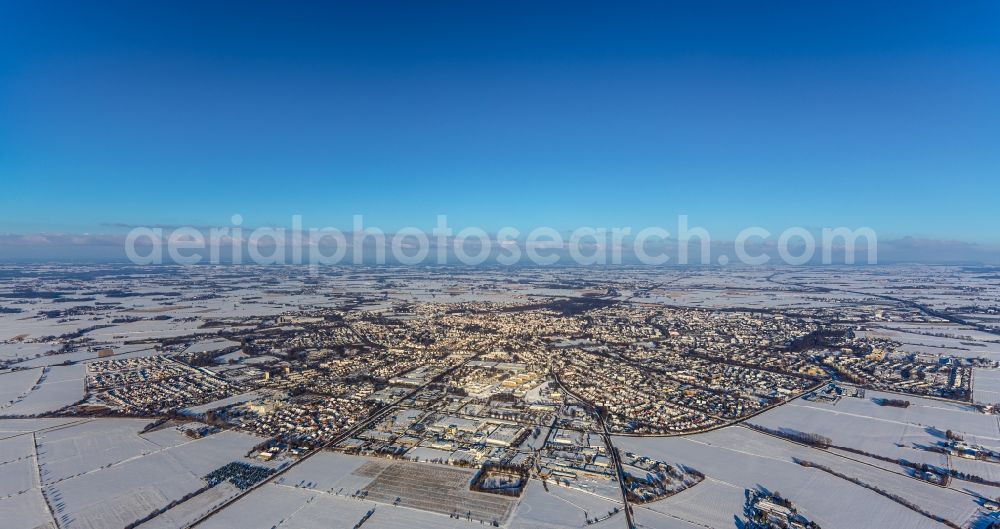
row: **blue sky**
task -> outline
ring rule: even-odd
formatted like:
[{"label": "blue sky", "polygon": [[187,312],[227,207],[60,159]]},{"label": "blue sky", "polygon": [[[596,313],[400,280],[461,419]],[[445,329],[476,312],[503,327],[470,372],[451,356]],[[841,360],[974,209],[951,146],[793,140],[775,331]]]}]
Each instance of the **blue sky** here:
[{"label": "blue sky", "polygon": [[723,238],[753,224],[777,231],[789,226],[871,226],[882,238],[909,237],[1000,243],[1000,2],[957,3],[781,2],[600,3],[360,2],[326,7],[286,2],[260,5],[190,2],[2,2],[0,14],[0,233],[109,233],[126,224],[225,225],[235,212],[244,215],[247,225],[287,225],[293,213],[304,215],[306,225],[348,227],[354,213],[387,230],[409,225],[431,228],[437,214],[448,214],[453,227],[674,226],[679,213]]}]

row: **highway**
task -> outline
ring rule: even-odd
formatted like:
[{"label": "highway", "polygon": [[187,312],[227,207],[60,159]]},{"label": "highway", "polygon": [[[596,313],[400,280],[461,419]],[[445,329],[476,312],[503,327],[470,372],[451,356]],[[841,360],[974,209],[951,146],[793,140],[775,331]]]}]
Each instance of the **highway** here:
[{"label": "highway", "polygon": [[612,461],[615,467],[617,480],[619,485],[622,497],[623,509],[625,514],[628,529],[636,529],[633,519],[632,509],[628,501],[627,486],[625,482],[623,468],[617,448],[614,447],[610,432],[604,420],[588,401],[583,399],[564,386],[556,373],[550,368],[550,372],[559,387],[567,394],[578,400],[597,418],[602,430],[601,434],[604,441],[608,456]]}]

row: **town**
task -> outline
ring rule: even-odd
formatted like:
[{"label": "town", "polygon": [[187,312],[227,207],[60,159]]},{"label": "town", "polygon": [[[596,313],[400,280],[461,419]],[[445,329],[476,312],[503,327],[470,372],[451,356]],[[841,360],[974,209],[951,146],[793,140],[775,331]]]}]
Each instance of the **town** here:
[{"label": "town", "polygon": [[[352,524],[375,524],[390,509],[408,509],[459,522],[519,528],[539,524],[522,507],[558,494],[573,513],[566,526],[653,524],[673,498],[695,497],[701,488],[714,488],[713,461],[685,450],[662,450],[655,443],[737,433],[866,458],[891,473],[946,488],[957,482],[980,486],[980,504],[951,518],[904,499],[894,505],[919,518],[983,524],[995,516],[993,466],[1000,462],[989,440],[956,424],[934,423],[949,436],[871,448],[869,441],[843,440],[809,418],[824,417],[824,409],[868,404],[857,416],[932,410],[919,402],[949,404],[997,423],[1000,348],[993,311],[1000,290],[971,271],[948,304],[965,307],[959,312],[897,300],[877,275],[858,270],[840,287],[812,269],[764,270],[737,275],[709,270],[449,270],[445,273],[406,269],[276,269],[178,268],[167,273],[142,268],[86,267],[66,271],[41,266],[13,277],[0,294],[4,308],[2,425],[25,421],[57,421],[71,432],[79,424],[133,424],[139,439],[166,439],[166,448],[144,450],[139,459],[236,436],[196,471],[203,484],[179,496],[160,489],[135,499],[108,498],[97,504],[130,503],[114,515],[77,509],[54,520],[58,528],[114,526],[216,526],[259,491],[294,489],[365,507]],[[730,513],[760,527],[818,527],[809,498],[781,497],[747,486],[745,510]],[[40,501],[58,513],[71,491],[61,488],[86,478],[43,471]],[[805,454],[792,459],[797,466],[895,498],[884,490]],[[898,268],[898,282],[921,284],[928,270]],[[53,431],[33,430],[40,462]],[[308,472],[317,465],[339,468],[326,478]],[[107,461],[108,472],[130,459]]]}]

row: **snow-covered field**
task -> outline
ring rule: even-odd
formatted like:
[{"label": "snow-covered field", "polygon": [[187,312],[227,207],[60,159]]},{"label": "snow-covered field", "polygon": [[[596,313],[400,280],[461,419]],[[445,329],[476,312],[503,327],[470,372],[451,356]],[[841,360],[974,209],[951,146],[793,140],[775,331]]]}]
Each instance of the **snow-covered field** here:
[{"label": "snow-covered field", "polygon": [[274,527],[282,529],[352,529],[373,508],[375,513],[364,523],[364,528],[393,529],[468,529],[485,527],[478,522],[471,522],[400,506],[393,506],[310,489],[293,487],[284,485],[268,484],[221,511],[199,526],[208,529],[227,529],[237,527],[243,529],[270,529]]},{"label": "snow-covered field", "polygon": [[[652,526],[661,516],[643,514],[646,509],[719,528],[734,526],[734,517],[742,516],[746,489],[760,488],[779,492],[796,504],[805,515],[825,528],[851,529],[861,527],[897,528],[940,527],[937,523],[869,490],[818,470],[805,468],[795,463],[796,458],[813,461],[887,489],[959,523],[965,522],[977,509],[974,498],[960,492],[935,486],[813,449],[796,445],[740,427],[731,427],[701,435],[670,438],[618,438],[616,445],[657,458],[672,457],[706,474],[707,480],[691,489],[635,510],[638,522]],[[845,505],[864,505],[863,509],[844,509]]]},{"label": "snow-covered field", "polygon": [[0,413],[28,394],[38,381],[42,371],[40,368],[36,368],[0,374]]},{"label": "snow-covered field", "polygon": [[989,404],[996,404],[1000,403],[1000,370],[988,369],[982,369],[976,368],[973,373],[973,400],[978,403]]},{"label": "snow-covered field", "polygon": [[[232,461],[242,459],[245,453],[262,439],[242,433],[225,431],[200,439],[188,438],[171,427],[145,434],[138,433],[149,421],[141,419],[10,419],[0,421],[0,512],[3,527],[32,528],[53,521],[47,513],[50,508],[63,529],[99,529],[124,526],[204,486],[203,475]],[[203,509],[219,500],[225,489],[213,490],[211,494],[186,506],[187,509]],[[171,515],[180,520],[192,514],[179,511]]]},{"label": "snow-covered field", "polygon": [[83,399],[85,395],[84,383],[85,375],[85,367],[79,363],[74,365],[45,367],[41,376],[41,382],[22,398],[13,404],[0,410],[0,414],[8,416],[26,416],[52,412]]},{"label": "snow-covered field", "polygon": [[1000,360],[1000,336],[984,333],[972,327],[949,324],[917,324],[900,322],[869,326],[867,331],[859,331],[859,335],[891,339],[901,343],[900,351],[907,353],[920,353],[968,358],[986,358],[990,360]]},{"label": "snow-covered field", "polygon": [[[868,390],[863,398],[844,397],[835,404],[811,401],[800,398],[752,419],[751,423],[773,428],[789,428],[804,432],[817,433],[830,437],[836,444],[878,453],[891,444],[930,443],[941,439],[934,432],[952,430],[982,441],[986,445],[994,445],[1000,441],[1000,427],[996,416],[980,413],[971,406],[959,403],[890,394]],[[882,398],[902,399],[911,402],[908,408],[881,406],[872,400]]]},{"label": "snow-covered field", "polygon": [[[977,495],[993,499],[1000,494],[1000,488],[954,479],[947,489],[910,477],[903,466],[848,451],[822,450],[793,443],[739,426],[697,435],[665,438],[618,437],[615,442],[620,448],[687,465],[707,474],[707,480],[673,497],[635,508],[638,522],[649,527],[683,527],[688,522],[715,527],[733,527],[735,517],[742,514],[745,490],[759,487],[780,492],[824,528],[885,527],[940,527],[940,524],[878,494],[830,474],[798,465],[797,460],[812,461],[890,492],[961,526],[979,518]],[[834,445],[849,447],[881,456],[961,470],[995,480],[1000,479],[1000,464],[959,459],[924,450],[942,440],[947,428],[973,442],[996,447],[1000,441],[1000,430],[996,416],[982,414],[969,405],[905,396],[912,404],[907,408],[879,406],[873,399],[901,397],[869,390],[863,398],[843,398],[835,404],[808,401],[801,398],[751,419],[751,423],[772,429],[818,434],[830,438]],[[864,509],[844,509],[843,505],[865,505]]]},{"label": "snow-covered field", "polygon": [[[45,343],[5,343],[0,345],[0,360],[28,359],[33,358],[37,355],[44,355],[47,351],[58,349],[59,346]],[[0,322],[4,321],[0,318]]]},{"label": "snow-covered field", "polygon": [[625,527],[625,514],[621,511],[600,522],[587,524],[586,519],[605,518],[616,508],[621,508],[621,501],[569,488],[549,484],[548,492],[538,480],[531,480],[526,488],[509,525],[513,529],[557,529],[591,527],[596,528]]}]

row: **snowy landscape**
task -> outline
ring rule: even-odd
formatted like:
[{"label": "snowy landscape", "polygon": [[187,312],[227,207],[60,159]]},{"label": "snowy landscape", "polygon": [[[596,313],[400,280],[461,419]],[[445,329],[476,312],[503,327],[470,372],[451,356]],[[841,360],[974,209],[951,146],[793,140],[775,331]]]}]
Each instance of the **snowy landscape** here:
[{"label": "snowy landscape", "polygon": [[838,268],[837,273],[806,268],[722,269],[519,270],[511,289],[511,271],[460,270],[434,275],[411,269],[164,268],[40,265],[4,269],[0,295],[0,514],[5,527],[65,529],[207,527],[416,528],[492,526],[519,528],[646,527],[650,528],[745,527],[764,519],[832,528],[986,527],[1000,515],[1000,327],[1000,289],[995,272],[949,267]]}]

